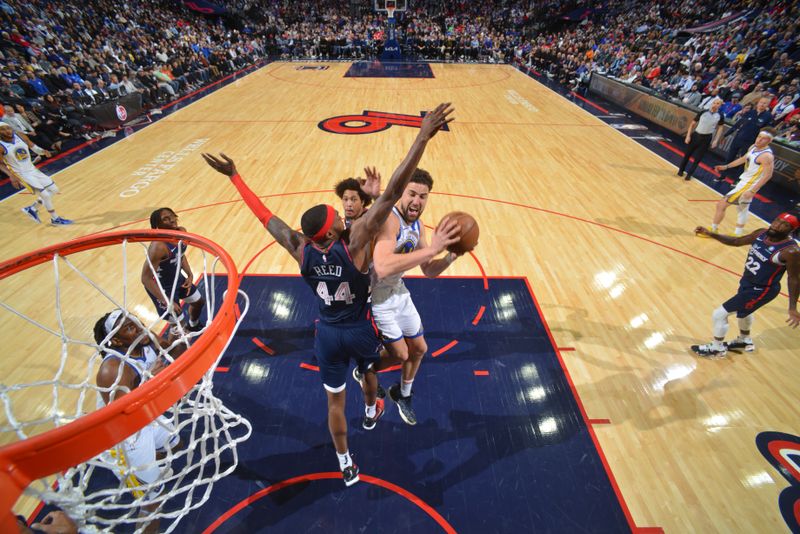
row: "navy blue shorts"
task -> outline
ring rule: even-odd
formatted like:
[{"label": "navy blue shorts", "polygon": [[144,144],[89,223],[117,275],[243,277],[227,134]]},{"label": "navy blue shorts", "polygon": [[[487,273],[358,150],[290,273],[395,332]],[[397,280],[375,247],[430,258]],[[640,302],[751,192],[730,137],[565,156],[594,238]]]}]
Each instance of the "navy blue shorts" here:
[{"label": "navy blue shorts", "polygon": [[730,313],[736,312],[737,318],[743,318],[748,316],[775,298],[780,292],[780,284],[775,284],[771,286],[740,286],[737,294],[723,304],[724,309]]},{"label": "navy blue shorts", "polygon": [[[178,281],[177,287],[175,287],[174,300],[176,302],[195,294],[198,290],[196,286],[192,284],[189,289],[185,289],[181,286],[186,281],[185,277],[181,276]],[[160,317],[162,315],[167,311],[158,298],[157,298],[147,290],[148,295],[151,299]],[[170,284],[164,285],[165,281],[161,281],[162,287],[164,292],[168,297],[172,292],[172,285]]]},{"label": "navy blue shorts", "polygon": [[360,370],[364,371],[372,363],[377,362],[380,357],[381,342],[376,326],[370,321],[362,321],[356,324],[336,325],[318,321],[316,325],[315,344],[315,352],[319,364],[321,377],[326,390],[335,393],[344,390],[346,383],[350,360],[354,359]]}]

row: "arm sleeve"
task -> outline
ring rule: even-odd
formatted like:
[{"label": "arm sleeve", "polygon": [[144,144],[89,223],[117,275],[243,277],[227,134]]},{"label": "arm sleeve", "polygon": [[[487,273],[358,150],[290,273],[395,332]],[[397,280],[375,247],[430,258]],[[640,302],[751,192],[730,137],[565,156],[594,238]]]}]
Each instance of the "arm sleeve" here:
[{"label": "arm sleeve", "polygon": [[262,224],[266,227],[267,224],[272,216],[270,211],[253,192],[246,184],[238,173],[230,177],[231,181],[240,193],[240,195],[250,209]]}]

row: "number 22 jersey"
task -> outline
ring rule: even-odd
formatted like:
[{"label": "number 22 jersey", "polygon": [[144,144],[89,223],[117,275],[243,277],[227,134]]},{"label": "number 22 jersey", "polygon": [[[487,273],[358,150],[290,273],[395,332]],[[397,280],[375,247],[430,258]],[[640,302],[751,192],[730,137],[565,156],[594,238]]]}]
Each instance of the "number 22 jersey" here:
[{"label": "number 22 jersey", "polygon": [[779,263],[778,256],[781,251],[795,245],[794,241],[790,239],[777,243],[766,243],[767,232],[763,231],[756,239],[749,250],[740,286],[771,286],[778,285],[785,271],[785,265]]}]

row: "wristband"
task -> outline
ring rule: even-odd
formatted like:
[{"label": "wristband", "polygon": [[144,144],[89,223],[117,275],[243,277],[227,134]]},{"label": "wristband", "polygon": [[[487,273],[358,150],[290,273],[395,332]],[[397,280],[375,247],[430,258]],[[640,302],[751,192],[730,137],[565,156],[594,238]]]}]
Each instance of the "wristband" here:
[{"label": "wristband", "polygon": [[229,177],[231,181],[240,193],[240,195],[250,209],[262,224],[266,227],[273,214],[249,188],[242,179],[240,175],[237,173]]}]

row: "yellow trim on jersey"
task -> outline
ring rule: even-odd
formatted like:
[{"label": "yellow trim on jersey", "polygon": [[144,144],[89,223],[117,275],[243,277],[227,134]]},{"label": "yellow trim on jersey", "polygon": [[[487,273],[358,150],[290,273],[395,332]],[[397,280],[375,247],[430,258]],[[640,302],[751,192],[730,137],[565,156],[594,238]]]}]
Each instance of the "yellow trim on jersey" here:
[{"label": "yellow trim on jersey", "polygon": [[[142,489],[134,489],[140,487],[143,485],[136,475],[130,472],[124,479],[126,487],[133,489],[132,494],[135,498],[141,498],[146,494]],[[115,448],[108,450],[112,458],[116,458],[117,464],[120,468],[119,474],[123,476],[129,467],[124,452]]]},{"label": "yellow trim on jersey", "polygon": [[[749,181],[744,184],[739,191],[732,195],[727,198],[727,202],[731,204],[736,203],[741,196],[743,192],[749,190],[758,180],[763,171],[763,166],[757,170]],[[739,189],[738,185],[736,188]]]},{"label": "yellow trim on jersey", "polygon": [[[35,194],[34,189],[17,173],[6,163],[6,167],[9,173],[13,175],[16,178],[23,184],[24,188],[28,190],[31,194]],[[3,158],[5,161],[5,156]]]}]

